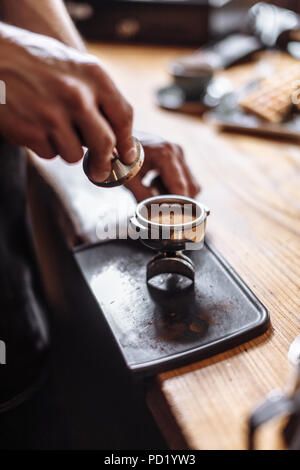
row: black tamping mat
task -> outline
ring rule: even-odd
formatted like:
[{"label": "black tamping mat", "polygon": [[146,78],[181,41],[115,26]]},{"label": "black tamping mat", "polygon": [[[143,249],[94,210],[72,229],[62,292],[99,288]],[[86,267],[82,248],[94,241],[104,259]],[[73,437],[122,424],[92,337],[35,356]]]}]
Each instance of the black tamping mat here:
[{"label": "black tamping mat", "polygon": [[108,323],[125,361],[131,372],[147,376],[214,355],[251,339],[265,332],[269,325],[269,316],[266,309],[239,277],[222,258],[211,245],[206,243],[201,251],[188,252],[196,267],[196,276],[194,285],[187,280],[174,275],[157,276],[149,285],[146,281],[146,266],[155,253],[133,240],[114,240],[106,243],[79,248],[75,252],[75,257],[83,275],[98,303],[102,314]]}]

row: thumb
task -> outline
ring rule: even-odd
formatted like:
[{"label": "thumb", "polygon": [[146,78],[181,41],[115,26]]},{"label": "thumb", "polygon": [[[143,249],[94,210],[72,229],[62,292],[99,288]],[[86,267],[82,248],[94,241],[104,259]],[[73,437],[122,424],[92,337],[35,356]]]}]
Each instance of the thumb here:
[{"label": "thumb", "polygon": [[152,189],[143,185],[140,177],[138,176],[134,178],[127,182],[125,186],[132,192],[138,202],[139,202],[150,197],[154,195]]}]

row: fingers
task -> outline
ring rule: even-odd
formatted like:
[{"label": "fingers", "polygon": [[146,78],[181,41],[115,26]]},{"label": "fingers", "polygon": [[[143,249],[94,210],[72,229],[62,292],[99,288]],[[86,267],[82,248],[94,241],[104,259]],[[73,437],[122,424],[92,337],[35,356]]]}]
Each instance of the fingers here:
[{"label": "fingers", "polygon": [[15,145],[24,146],[30,149],[43,158],[48,159],[55,157],[57,153],[49,141],[45,132],[37,125],[33,123],[27,122],[8,112],[3,116],[0,112],[0,122],[2,135]]},{"label": "fingers", "polygon": [[90,161],[90,175],[93,180],[97,182],[101,182],[107,179],[111,170],[111,164],[112,154],[116,144],[116,138],[111,128],[105,119],[100,114],[96,107],[90,107],[89,112],[84,114],[81,118],[78,118],[76,124],[80,131],[86,145],[89,149]]},{"label": "fingers", "polygon": [[162,179],[164,184],[170,193],[183,195],[191,197],[195,197],[201,189],[196,179],[191,172],[185,160],[183,151],[179,145],[166,142],[162,142],[159,144],[148,144],[144,145],[145,155],[145,161],[139,175],[142,178],[149,170],[154,169],[159,170]]},{"label": "fingers", "polygon": [[47,105],[38,103],[36,106],[36,121],[30,122],[24,120],[19,128],[15,119],[15,125],[10,127],[16,129],[16,135],[14,141],[29,148],[42,158],[50,159],[59,154],[66,162],[74,163],[80,160],[83,156],[83,150],[79,140],[66,112],[57,105]]},{"label": "fingers", "polygon": [[186,180],[185,175],[179,162],[176,158],[172,157],[174,158],[170,159],[168,164],[165,163],[162,170],[162,176],[163,182],[170,191],[172,193],[187,196],[189,195],[188,189],[188,185]]},{"label": "fingers", "polygon": [[120,158],[124,163],[129,165],[136,159],[137,153],[134,141],[132,135],[133,111],[131,107],[118,92],[112,99],[104,99],[103,106],[103,110],[111,125],[115,134],[117,143],[117,147]]},{"label": "fingers", "polygon": [[77,163],[83,156],[83,150],[76,132],[68,118],[68,116],[57,108],[53,108],[41,113],[41,120],[46,130],[45,138],[40,142],[33,143],[31,147],[38,155],[44,158],[51,158],[51,155],[60,155],[62,159],[69,163]]},{"label": "fingers", "polygon": [[185,175],[186,180],[188,187],[189,197],[194,197],[200,192],[201,188],[199,184],[186,162],[182,148],[179,146],[177,146],[177,149],[179,161]]},{"label": "fingers", "polygon": [[116,137],[116,143],[118,152],[121,160],[126,164],[131,164],[136,159],[137,153],[132,135],[133,119],[133,108],[126,100],[103,70],[99,68],[98,74],[99,86],[99,104],[105,116],[108,120],[113,130]]},{"label": "fingers", "polygon": [[89,153],[90,159],[89,168],[91,179],[97,182],[102,182],[109,176],[111,169],[111,165],[112,153],[116,145],[116,138],[112,129],[108,121],[101,113],[99,109],[95,91],[91,85],[87,86],[73,79],[64,79],[61,91],[61,98],[65,104],[65,108],[73,125],[71,131],[66,122],[67,118],[61,121],[59,126],[55,126],[56,132],[52,133],[53,139],[60,152],[60,155],[67,161],[71,163],[77,161],[82,158],[82,154],[81,143],[89,148]]},{"label": "fingers", "polygon": [[165,143],[161,145],[153,148],[152,161],[154,169],[158,169],[162,178],[164,184],[171,193],[176,194],[187,196],[189,195],[189,190],[188,183],[185,172],[182,166],[177,150],[177,146],[170,143]]},{"label": "fingers", "polygon": [[143,200],[152,196],[153,196],[152,189],[143,185],[141,180],[140,175],[138,175],[131,180],[130,180],[126,183],[126,187],[133,193],[137,201],[139,202]]},{"label": "fingers", "polygon": [[89,170],[91,179],[97,182],[101,182],[107,179],[111,170],[112,153],[116,145],[116,136],[106,116],[104,116],[99,108],[99,101],[97,97],[98,88],[102,88],[99,83],[97,89],[93,83],[93,79],[95,72],[95,66],[98,74],[100,67],[94,64],[86,68],[90,75],[88,84],[83,84],[81,81],[77,82],[74,78],[64,79],[60,94],[61,98],[65,104],[65,108],[70,115],[71,120],[76,134],[76,141],[72,140],[72,149],[67,149],[69,140],[71,137],[66,128],[63,126],[65,140],[62,139],[63,133],[56,133],[55,137],[55,141],[64,154],[67,161],[71,162],[74,154],[78,155],[78,144],[84,144],[89,150]]},{"label": "fingers", "polygon": [[49,141],[56,153],[60,155],[66,162],[71,163],[75,163],[81,160],[83,156],[84,152],[78,137],[75,131],[67,121],[68,120],[61,120],[59,127],[52,131],[51,135],[49,137]]},{"label": "fingers", "polygon": [[40,157],[46,159],[51,159],[57,156],[58,154],[53,145],[46,139],[43,140],[45,141],[40,141],[29,143],[25,146],[34,152]]}]

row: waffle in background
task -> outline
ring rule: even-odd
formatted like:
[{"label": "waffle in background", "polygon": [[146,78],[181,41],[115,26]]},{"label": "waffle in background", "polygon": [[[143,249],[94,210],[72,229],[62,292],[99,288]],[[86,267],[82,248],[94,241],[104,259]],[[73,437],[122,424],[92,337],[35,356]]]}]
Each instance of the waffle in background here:
[{"label": "waffle in background", "polygon": [[[294,63],[280,70],[271,77],[265,79],[252,91],[240,100],[239,104],[243,110],[251,114],[253,114],[271,123],[281,123],[287,118],[293,107],[292,95],[295,91],[295,83],[300,80],[300,63]],[[300,111],[300,104],[296,106]]]}]

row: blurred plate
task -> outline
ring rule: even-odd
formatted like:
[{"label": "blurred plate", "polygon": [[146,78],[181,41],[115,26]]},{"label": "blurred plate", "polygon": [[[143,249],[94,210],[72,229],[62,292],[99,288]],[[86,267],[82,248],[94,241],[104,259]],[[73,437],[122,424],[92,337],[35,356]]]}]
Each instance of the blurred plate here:
[{"label": "blurred plate", "polygon": [[159,89],[156,93],[156,97],[158,105],[165,109],[184,112],[195,112],[202,113],[217,106],[221,101],[222,97],[232,91],[233,87],[231,81],[223,77],[215,77],[217,78],[212,78],[205,89],[199,89],[197,94],[196,89],[191,90],[185,89],[174,83]]},{"label": "blurred plate", "polygon": [[208,109],[203,102],[205,93],[199,93],[199,98],[197,99],[193,98],[192,100],[188,98],[187,93],[182,88],[175,84],[171,84],[171,85],[161,88],[157,91],[156,95],[158,104],[163,108],[174,111],[191,112],[203,112]]},{"label": "blurred plate", "polygon": [[235,131],[267,136],[294,139],[300,140],[300,113],[298,112],[291,114],[288,120],[279,124],[270,123],[254,115],[248,114],[241,109],[238,104],[241,97],[249,87],[256,86],[257,82],[249,84],[243,91],[228,93],[221,98],[219,103],[214,110],[205,113],[204,118],[206,121],[214,124],[225,130]]}]

